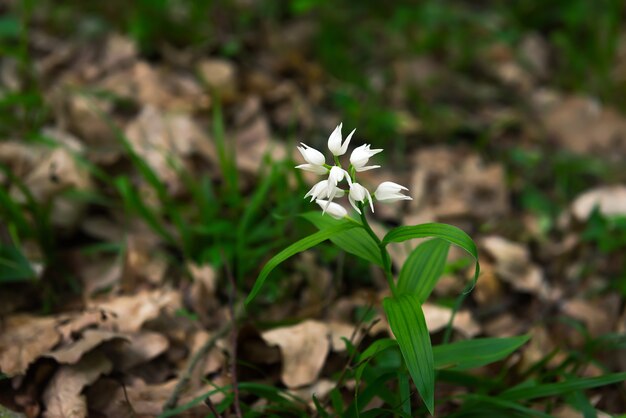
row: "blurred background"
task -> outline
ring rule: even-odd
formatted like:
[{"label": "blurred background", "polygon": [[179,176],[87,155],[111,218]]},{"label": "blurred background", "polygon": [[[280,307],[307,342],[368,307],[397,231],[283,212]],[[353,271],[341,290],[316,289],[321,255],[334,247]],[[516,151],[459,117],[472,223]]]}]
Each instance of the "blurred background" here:
[{"label": "blurred background", "polygon": [[[509,336],[530,333],[534,342],[518,358],[515,368],[544,367],[568,371],[569,364],[592,377],[626,366],[613,349],[624,347],[626,274],[626,14],[622,0],[343,1],[167,0],[106,1],[0,0],[0,293],[0,314],[9,318],[20,312],[49,315],[85,309],[97,298],[145,297],[167,288],[176,295],[169,311],[189,329],[212,330],[229,315],[227,270],[233,274],[239,295],[246,295],[264,262],[290,243],[315,230],[297,214],[317,209],[302,198],[315,179],[292,170],[301,160],[294,148],[300,141],[322,150],[332,129],[342,121],[345,135],[356,127],[353,145],[368,143],[385,151],[374,158],[384,168],[363,173],[363,182],[372,188],[388,179],[410,187],[411,203],[375,207],[377,228],[432,221],[453,223],[468,232],[479,244],[483,273],[476,289],[462,304],[472,321],[457,325],[457,335]],[[369,301],[378,300],[385,279],[367,264],[327,244],[281,267],[251,310],[265,326],[304,319],[355,321]],[[432,303],[449,313],[468,276],[469,261],[453,251],[445,275],[434,292]],[[626,409],[624,387],[599,393],[594,405],[614,413]],[[164,333],[170,338],[169,358],[148,359],[175,370],[186,357],[171,348],[190,344],[185,338]],[[35,408],[39,401],[15,401],[7,394],[2,403]],[[170,373],[142,378],[153,385],[169,382]],[[406,248],[398,247],[393,257],[397,269],[406,255]],[[442,327],[434,330],[433,341],[440,340]],[[244,353],[245,360],[254,363],[252,354]]]}]

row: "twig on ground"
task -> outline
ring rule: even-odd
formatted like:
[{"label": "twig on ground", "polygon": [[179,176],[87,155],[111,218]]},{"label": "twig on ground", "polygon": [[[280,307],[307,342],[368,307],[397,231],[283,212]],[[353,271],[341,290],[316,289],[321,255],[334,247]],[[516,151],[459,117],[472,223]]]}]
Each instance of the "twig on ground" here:
[{"label": "twig on ground", "polygon": [[163,406],[163,411],[174,408],[175,407],[182,392],[189,382],[195,368],[198,364],[200,360],[204,358],[209,351],[219,339],[225,336],[230,330],[232,326],[232,322],[229,321],[220,327],[194,354],[175,387],[172,393]]},{"label": "twig on ground", "polygon": [[233,403],[236,417],[242,418],[242,415],[240,405],[238,381],[237,374],[237,340],[238,336],[237,319],[235,312],[235,302],[237,290],[236,282],[229,265],[228,261],[222,249],[222,257],[226,273],[230,283],[229,298],[229,308],[231,316],[232,327],[231,336],[231,372],[234,401]]},{"label": "twig on ground", "polygon": [[218,412],[209,396],[207,396],[204,402],[209,408],[213,414],[215,418],[222,418],[221,414]]}]

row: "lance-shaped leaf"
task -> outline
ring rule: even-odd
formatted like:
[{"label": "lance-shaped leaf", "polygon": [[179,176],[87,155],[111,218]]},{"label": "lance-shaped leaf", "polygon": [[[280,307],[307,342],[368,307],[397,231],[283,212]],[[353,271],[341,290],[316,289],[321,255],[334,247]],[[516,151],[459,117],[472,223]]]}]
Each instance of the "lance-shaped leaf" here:
[{"label": "lance-shaped leaf", "polygon": [[469,253],[475,260],[475,265],[474,282],[477,280],[480,270],[478,259],[478,251],[476,246],[472,239],[465,232],[458,228],[451,225],[438,223],[428,223],[414,226],[401,226],[393,229],[387,233],[383,240],[383,244],[387,244],[391,242],[401,242],[415,238],[421,238],[434,237],[442,239],[460,247]]},{"label": "lance-shaped leaf", "polygon": [[[362,228],[356,228],[334,236],[329,239],[336,245],[347,252],[355,255],[380,266],[383,266],[380,250],[377,244],[367,232]],[[341,223],[352,223],[352,221],[346,220],[337,220],[323,215],[319,212],[309,212],[301,215],[307,220],[315,225],[318,229],[323,230]]]},{"label": "lance-shaped leaf", "polygon": [[404,294],[397,297],[387,298],[382,303],[391,328],[397,341],[408,370],[428,410],[432,415],[434,408],[434,380],[435,382],[433,352],[430,337],[423,313],[417,296],[410,294]]},{"label": "lance-shaped leaf", "polygon": [[268,261],[261,271],[250,293],[245,301],[246,305],[250,303],[258,293],[266,280],[270,272],[285,260],[296,254],[306,250],[328,239],[337,234],[342,233],[358,226],[358,224],[353,222],[346,222],[323,230],[308,236],[298,241],[285,249]]},{"label": "lance-shaped leaf", "polygon": [[438,345],[433,347],[433,353],[435,361],[435,368],[441,369],[463,370],[480,367],[500,360],[508,356],[529,340],[528,334],[520,336],[504,338],[481,338],[469,340],[465,340],[447,344]]},{"label": "lance-shaped leaf", "polygon": [[398,280],[397,288],[400,293],[411,293],[416,295],[421,304],[427,299],[444,269],[450,245],[449,242],[438,238],[435,238],[425,242],[416,247],[411,253],[405,262],[400,272]]}]

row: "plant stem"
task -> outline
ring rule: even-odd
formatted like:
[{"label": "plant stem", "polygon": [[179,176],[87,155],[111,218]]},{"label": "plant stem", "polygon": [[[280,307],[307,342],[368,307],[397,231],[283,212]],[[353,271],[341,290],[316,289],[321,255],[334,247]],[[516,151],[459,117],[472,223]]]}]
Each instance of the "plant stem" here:
[{"label": "plant stem", "polygon": [[395,297],[397,293],[396,287],[391,269],[391,260],[388,252],[385,246],[382,242],[374,232],[370,226],[365,215],[364,203],[358,203],[359,208],[361,213],[360,215],[363,227],[376,243],[380,251],[381,256],[383,264],[383,269],[392,294]]}]

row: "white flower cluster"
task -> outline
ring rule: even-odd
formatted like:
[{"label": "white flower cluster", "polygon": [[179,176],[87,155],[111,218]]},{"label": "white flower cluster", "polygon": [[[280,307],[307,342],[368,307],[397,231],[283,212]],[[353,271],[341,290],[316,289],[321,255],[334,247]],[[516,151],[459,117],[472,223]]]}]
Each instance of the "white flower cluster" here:
[{"label": "white flower cluster", "polygon": [[[326,212],[335,218],[340,219],[347,216],[347,211],[340,205],[332,201],[336,198],[341,197],[348,193],[349,202],[356,211],[361,214],[357,202],[364,204],[368,202],[372,212],[374,211],[373,200],[391,202],[401,200],[411,200],[411,197],[402,194],[407,188],[393,182],[387,181],[380,184],[374,193],[374,200],[368,190],[356,181],[356,173],[381,167],[377,165],[366,166],[370,158],[383,150],[379,149],[371,149],[369,144],[365,144],[354,149],[350,157],[350,165],[348,170],[343,169],[339,162],[338,157],[345,154],[355,129],[343,141],[342,137],[342,124],[339,124],[331,134],[328,140],[328,147],[334,156],[335,166],[327,165],[324,155],[319,151],[302,143],[298,149],[307,163],[295,167],[306,171],[321,175],[328,175],[328,178],[315,184],[304,197],[313,200]],[[344,180],[348,183],[349,191],[339,188],[340,183]]]}]

